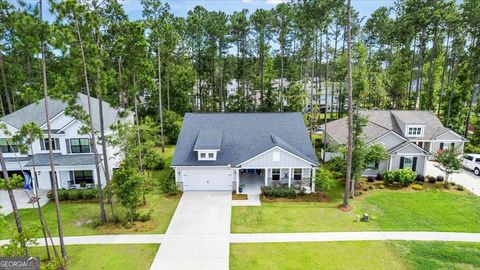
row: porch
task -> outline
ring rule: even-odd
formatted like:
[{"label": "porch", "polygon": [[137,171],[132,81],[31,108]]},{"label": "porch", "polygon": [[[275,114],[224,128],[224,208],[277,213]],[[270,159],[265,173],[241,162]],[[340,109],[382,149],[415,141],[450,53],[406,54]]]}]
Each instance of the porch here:
[{"label": "porch", "polygon": [[236,169],[236,192],[243,194],[260,194],[261,192],[260,188],[263,186],[270,186],[277,187],[284,186],[288,187],[305,188],[309,192],[314,191],[314,183],[311,181],[315,173],[315,168],[258,168],[254,169],[248,168],[250,169]]}]

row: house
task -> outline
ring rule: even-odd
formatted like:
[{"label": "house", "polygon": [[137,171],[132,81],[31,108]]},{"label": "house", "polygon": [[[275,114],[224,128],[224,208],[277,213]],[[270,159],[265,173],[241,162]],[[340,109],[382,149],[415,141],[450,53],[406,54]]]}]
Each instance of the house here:
[{"label": "house", "polygon": [[[379,110],[377,111],[359,111],[360,115],[366,118],[368,121],[363,129],[363,141],[368,145],[377,144],[381,144],[385,147],[389,154],[389,158],[378,164],[368,164],[368,168],[363,173],[363,175],[375,175],[386,170],[392,170],[402,168],[410,168],[419,174],[425,174],[427,160],[433,156],[437,151],[453,147],[462,153],[464,144],[467,140],[458,134],[443,125],[437,117],[432,111],[421,111]],[[326,139],[327,149],[334,149],[347,143],[347,118],[344,118],[328,123],[326,127]],[[339,154],[331,150],[325,154],[326,161]]]},{"label": "house", "polygon": [[302,113],[186,113],[172,161],[172,166],[175,170],[175,179],[179,188],[185,191],[209,190],[238,191],[241,186],[248,191],[260,193],[260,186],[274,186],[305,187],[308,191],[314,188],[312,178],[318,163],[313,147],[307,133]]},{"label": "house", "polygon": [[[33,166],[34,164],[40,189],[48,189],[52,188],[49,154],[49,147],[47,135],[47,127],[44,106],[44,99],[0,118],[0,122],[6,126],[7,132],[0,132],[0,143],[9,175],[16,174],[20,175],[27,174],[33,177]],[[67,104],[60,100],[49,98],[49,112],[51,116],[51,122],[55,170],[59,189],[93,187],[97,181],[97,176],[104,183],[102,147],[97,139],[97,148],[102,172],[100,176],[96,175],[94,159],[89,134],[79,134],[79,130],[86,124],[66,114]],[[20,153],[18,147],[12,144],[8,139],[17,132],[25,123],[34,122],[43,130],[45,139],[36,141],[32,144],[33,155]],[[119,111],[103,101],[105,135],[112,133],[109,128],[119,120]],[[93,128],[99,133],[100,129],[99,112],[99,100],[91,97],[92,105]],[[107,149],[110,174],[119,165],[120,159],[114,156],[116,149],[109,146]],[[76,102],[87,112],[88,110],[87,95],[79,94]],[[126,117],[126,121],[133,121],[133,116]]]}]

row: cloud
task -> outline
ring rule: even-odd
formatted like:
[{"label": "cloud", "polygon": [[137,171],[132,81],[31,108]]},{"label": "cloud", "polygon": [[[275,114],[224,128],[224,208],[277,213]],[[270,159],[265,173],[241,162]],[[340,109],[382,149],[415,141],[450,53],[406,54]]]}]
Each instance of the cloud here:
[{"label": "cloud", "polygon": [[245,3],[252,3],[255,1],[253,0],[243,0],[240,2]]},{"label": "cloud", "polygon": [[266,3],[267,4],[271,5],[275,5],[285,2],[285,0],[267,0]]}]

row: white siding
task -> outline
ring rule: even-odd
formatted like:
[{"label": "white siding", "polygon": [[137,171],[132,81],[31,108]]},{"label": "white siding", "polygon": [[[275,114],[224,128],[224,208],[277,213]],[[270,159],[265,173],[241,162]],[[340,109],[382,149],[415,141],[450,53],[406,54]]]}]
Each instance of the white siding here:
[{"label": "white siding", "polygon": [[441,135],[436,138],[435,139],[435,140],[442,141],[458,140],[462,140],[462,137],[454,132],[452,131],[448,131]]},{"label": "white siding", "polygon": [[[292,154],[280,148],[276,147],[261,154],[246,162],[241,165],[242,168],[263,168],[267,167],[272,168],[312,168],[311,164]],[[279,155],[279,159],[277,162],[273,160],[274,155]]]},{"label": "white siding", "polygon": [[386,135],[382,137],[371,143],[372,144],[383,144],[386,149],[390,149],[406,141],[406,140],[401,137],[398,135],[392,132],[391,132]]}]

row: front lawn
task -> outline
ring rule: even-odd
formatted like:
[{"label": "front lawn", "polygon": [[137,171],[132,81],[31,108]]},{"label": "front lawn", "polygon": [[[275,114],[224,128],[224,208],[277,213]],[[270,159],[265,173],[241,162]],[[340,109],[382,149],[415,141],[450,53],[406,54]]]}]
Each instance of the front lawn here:
[{"label": "front lawn", "polygon": [[[402,231],[441,231],[480,232],[480,198],[470,194],[465,193],[434,190],[422,191],[401,191],[381,190],[370,191],[367,194],[350,201],[354,211],[348,212],[342,212],[337,208],[341,203],[340,189],[338,189],[331,194],[331,201],[326,203],[314,202],[264,202],[258,207],[232,207],[232,232],[239,233],[278,232],[313,232],[336,231],[366,231],[379,230]],[[362,215],[365,210],[370,215],[370,223],[355,222],[357,215]]]},{"label": "front lawn", "polygon": [[[158,244],[120,244],[116,245],[72,245],[66,246],[67,252],[69,259],[67,267],[70,270],[99,269],[125,269],[140,270],[149,269],[158,250],[159,246]],[[30,249],[30,255],[35,256],[40,256],[42,260],[46,258],[46,252],[44,247],[36,247]]]},{"label": "front lawn", "polygon": [[409,269],[403,260],[398,257],[394,250],[390,247],[388,242],[321,242],[299,243],[279,243],[231,244],[230,251],[230,270],[268,270],[315,269],[341,270],[346,269]]},{"label": "front lawn", "polygon": [[232,270],[237,269],[247,270],[252,269],[258,270],[307,269],[370,269],[374,270],[387,269],[418,269],[422,270],[445,269],[480,269],[480,243],[438,242],[408,241],[397,241],[393,242],[383,241],[352,241],[350,242],[320,242],[298,243],[267,243],[231,244],[230,249],[230,266]]},{"label": "front lawn", "polygon": [[[136,222],[129,228],[120,224],[110,224],[99,226],[99,207],[97,202],[70,202],[62,201],[60,204],[64,236],[71,236],[109,234],[151,233],[163,233],[165,232],[174,213],[181,195],[171,197],[163,194],[151,193],[147,195],[147,206],[139,208],[138,212],[146,212],[152,209],[151,220],[144,222]],[[23,226],[39,226],[38,216],[36,209],[21,209],[20,214],[22,220]],[[49,202],[43,208],[46,219],[53,235],[57,235],[56,222],[56,214],[53,202]],[[120,216],[124,216],[125,210],[118,204],[114,202],[114,210],[116,215]],[[110,205],[105,204],[105,208],[108,220],[111,218]],[[6,232],[0,229],[0,238],[5,239],[11,236]],[[12,213],[5,218],[13,226],[15,220]],[[37,236],[42,236],[40,229]]]}]

